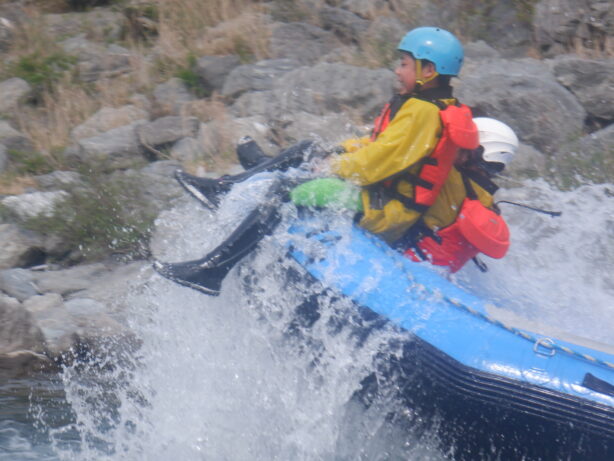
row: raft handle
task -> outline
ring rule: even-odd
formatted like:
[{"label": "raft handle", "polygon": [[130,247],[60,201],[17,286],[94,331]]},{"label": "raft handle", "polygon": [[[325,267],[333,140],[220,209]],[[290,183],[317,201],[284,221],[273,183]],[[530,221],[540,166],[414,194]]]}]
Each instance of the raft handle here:
[{"label": "raft handle", "polygon": [[554,342],[551,338],[543,337],[536,340],[534,344],[533,349],[536,354],[548,357],[554,356],[556,352],[554,346]]}]

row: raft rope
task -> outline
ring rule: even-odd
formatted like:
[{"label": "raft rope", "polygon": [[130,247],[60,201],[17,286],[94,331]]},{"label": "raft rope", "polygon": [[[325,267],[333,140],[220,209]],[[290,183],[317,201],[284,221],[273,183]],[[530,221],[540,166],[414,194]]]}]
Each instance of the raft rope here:
[{"label": "raft rope", "polygon": [[[529,333],[506,324],[455,299],[442,295],[441,298],[448,303],[473,315],[487,322],[495,325],[534,343],[534,351],[538,352],[537,348],[540,346],[551,351],[553,356],[557,350],[577,358],[583,359],[589,362],[614,370],[614,363],[599,359],[591,355],[574,350],[566,346],[558,344],[550,338]],[[410,280],[414,278],[402,262],[397,260],[395,264],[406,274]],[[384,250],[392,255],[393,251],[389,247],[376,239],[372,239],[379,248]],[[428,291],[435,294],[433,290],[423,285],[422,286]],[[396,252],[393,253],[398,256]]]}]

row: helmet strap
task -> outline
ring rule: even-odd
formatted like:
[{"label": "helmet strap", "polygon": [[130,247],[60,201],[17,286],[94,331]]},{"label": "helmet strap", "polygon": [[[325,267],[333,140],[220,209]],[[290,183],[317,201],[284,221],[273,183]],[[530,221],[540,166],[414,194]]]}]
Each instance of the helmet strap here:
[{"label": "helmet strap", "polygon": [[422,74],[422,59],[416,59],[416,84],[415,91],[420,91],[423,85],[435,79],[439,74],[436,72],[433,73],[433,75],[425,79]]}]

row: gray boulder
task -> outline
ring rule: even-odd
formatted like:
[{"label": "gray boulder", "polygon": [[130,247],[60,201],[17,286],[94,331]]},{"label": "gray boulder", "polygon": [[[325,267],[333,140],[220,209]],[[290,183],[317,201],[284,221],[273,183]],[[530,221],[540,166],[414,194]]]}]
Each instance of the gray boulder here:
[{"label": "gray boulder", "polygon": [[27,98],[31,94],[32,90],[31,86],[24,80],[20,78],[16,77],[0,82],[0,113],[6,113],[15,109],[21,101]]},{"label": "gray boulder", "polygon": [[568,55],[555,58],[552,63],[553,73],[558,82],[570,90],[580,102],[589,114],[594,117],[608,121],[614,121],[614,104],[612,104],[612,95],[614,95],[614,58],[594,60],[583,59]]},{"label": "gray boulder", "polygon": [[0,124],[0,144],[3,144],[7,149],[19,152],[34,152],[35,148],[31,140],[25,135],[11,126],[9,122],[1,119]]},{"label": "gray boulder", "polygon": [[15,24],[9,19],[0,15],[0,52],[4,53],[10,50],[15,37],[15,33],[16,29]]},{"label": "gray boulder", "polygon": [[203,159],[202,146],[197,138],[190,137],[186,137],[175,142],[171,148],[169,154],[171,158],[177,161],[181,164],[194,164]]},{"label": "gray boulder", "polygon": [[[274,154],[278,151],[278,147],[272,141],[273,135],[269,121],[263,116],[251,116],[249,117],[243,117],[231,118],[224,120],[214,120],[201,124],[198,140],[198,144],[200,151],[200,160],[219,158],[220,155],[225,152],[233,152],[233,159],[236,146],[239,139],[244,136],[251,136],[260,146],[264,151],[270,154]],[[267,92],[248,93],[251,94],[258,94]]]},{"label": "gray boulder", "polygon": [[394,90],[394,73],[385,69],[369,69],[338,63],[320,63],[310,68],[302,67],[282,76],[276,83],[274,90],[267,92],[259,92],[244,94],[236,101],[231,110],[233,114],[245,116],[256,115],[266,116],[271,121],[295,112],[306,112],[316,115],[345,112],[354,110],[360,115],[369,119],[378,114],[385,102],[389,100]]},{"label": "gray boulder", "polygon": [[222,94],[227,97],[235,98],[245,92],[271,90],[276,82],[283,75],[297,68],[300,64],[296,61],[291,59],[273,59],[260,61],[254,64],[238,66],[231,71],[226,80],[222,90]]},{"label": "gray boulder", "polygon": [[326,31],[316,26],[309,24],[297,22],[291,23],[275,24],[272,28],[269,47],[272,58],[276,59],[283,58],[295,60],[303,66],[307,65],[314,64],[341,44],[332,32]]},{"label": "gray boulder", "polygon": [[501,53],[482,40],[477,41],[468,43],[464,45],[465,60],[472,60],[476,61],[486,59],[495,59],[501,57]]},{"label": "gray boulder", "polygon": [[225,56],[204,56],[198,59],[196,63],[195,71],[202,80],[204,89],[209,92],[220,92],[229,73],[235,68],[241,64],[240,60],[237,56],[231,55],[227,55]]},{"label": "gray boulder", "polygon": [[309,68],[301,68],[287,74],[281,78],[273,91],[274,101],[281,106],[281,113],[300,111],[321,115],[332,112],[337,113],[355,109],[363,116],[370,118],[379,112],[384,103],[388,101],[393,93],[395,80],[393,72],[385,69],[368,69],[340,63],[321,63]]},{"label": "gray boulder", "polygon": [[103,78],[109,78],[118,76],[132,71],[131,62],[131,52],[127,49],[113,44],[106,46],[87,40],[84,35],[79,35],[65,40],[59,43],[66,53],[77,58],[77,69],[79,73],[79,78],[85,82],[94,82]]},{"label": "gray boulder", "polygon": [[362,18],[367,19],[376,19],[383,10],[387,7],[389,2],[385,0],[343,0],[340,2],[334,2],[341,5],[338,5],[345,10],[349,11]]},{"label": "gray boulder", "polygon": [[33,176],[39,189],[46,190],[53,190],[69,188],[77,185],[82,184],[82,177],[78,172],[57,170],[48,174]]},{"label": "gray boulder", "polygon": [[199,129],[200,123],[198,119],[194,117],[166,116],[138,126],[136,130],[139,142],[152,156],[159,149],[169,148],[173,144],[179,140],[186,137],[190,137],[194,138],[197,134]]},{"label": "gray boulder", "polygon": [[343,114],[338,114],[316,115],[305,112],[295,112],[278,118],[273,127],[278,134],[282,135],[280,142],[285,146],[293,144],[301,140],[308,139],[313,139],[317,140],[324,145],[328,144],[333,145],[344,140],[353,137],[362,136],[366,133],[360,131],[357,127],[350,123],[347,116]]},{"label": "gray boulder", "polygon": [[44,337],[44,344],[47,354],[54,359],[60,358],[63,353],[70,350],[77,341],[76,331],[77,325],[66,310],[64,304],[62,297],[58,294],[49,293],[49,294],[34,296],[30,298],[23,303],[23,307],[28,311],[34,324],[42,333]]},{"label": "gray boulder", "polygon": [[163,209],[167,207],[172,200],[182,195],[182,189],[174,178],[172,173],[181,166],[176,161],[165,160],[151,163],[141,169],[130,169],[122,171],[116,171],[111,175],[111,179],[120,183],[125,183],[135,185],[134,192],[135,195],[131,204],[125,204],[126,207],[133,206],[135,213],[141,213],[141,215],[148,215],[155,216]]},{"label": "gray boulder", "polygon": [[31,232],[23,230],[16,225],[10,223],[0,224],[0,241],[4,243],[0,247],[0,269],[4,269],[14,267],[26,267],[31,265],[40,263],[44,257],[42,252],[43,244],[41,237]]},{"label": "gray boulder", "polygon": [[500,119],[510,125],[524,142],[529,143],[544,153],[551,154],[556,151],[557,147],[582,133],[586,112],[574,96],[556,81],[545,64],[536,60],[527,58],[516,60],[501,60],[495,59],[471,63],[464,69],[456,86],[456,94],[462,102],[485,112],[490,116]]},{"label": "gray boulder", "polygon": [[131,104],[116,108],[108,107],[104,107],[99,110],[84,122],[76,127],[71,132],[71,137],[76,140],[97,136],[112,129],[127,125],[139,120],[144,120],[149,118],[149,113],[141,108]]},{"label": "gray boulder", "polygon": [[6,147],[2,144],[0,144],[0,174],[4,172],[6,170],[8,163],[8,156]]},{"label": "gray boulder", "polygon": [[18,300],[4,295],[0,294],[0,380],[24,374],[31,370],[38,368],[49,363],[49,360],[44,353],[43,343],[44,339],[40,330],[33,324],[29,312],[22,307]]},{"label": "gray boulder", "polygon": [[187,104],[195,100],[195,96],[191,94],[184,82],[178,78],[171,78],[170,80],[157,86],[154,90],[154,107],[158,113],[176,114],[176,115],[181,113],[183,107]]},{"label": "gray boulder", "polygon": [[33,281],[40,293],[57,293],[65,297],[90,288],[96,281],[100,277],[107,273],[109,270],[103,263],[96,263],[74,266],[69,268],[56,270],[34,271],[30,273]]},{"label": "gray boulder", "polygon": [[138,139],[136,128],[148,121],[140,120],[127,125],[112,129],[97,136],[82,139],[78,142],[77,149],[65,153],[65,155],[85,164],[97,164],[107,170],[112,170],[132,167],[144,161],[144,157]]},{"label": "gray boulder", "polygon": [[23,269],[6,269],[4,270],[0,270],[0,290],[12,297],[20,301],[23,301],[31,297],[40,294],[35,284],[33,276],[31,271]]},{"label": "gray boulder", "polygon": [[544,177],[549,173],[548,168],[548,157],[544,154],[531,146],[521,142],[512,162],[505,169],[506,174],[516,178],[531,178]]},{"label": "gray boulder", "polygon": [[107,306],[107,311],[110,315],[114,313],[121,314],[126,307],[127,299],[125,295],[153,274],[153,270],[149,261],[136,261],[128,264],[110,266],[107,272],[96,277],[87,289],[67,296],[68,300],[79,298],[86,298],[95,300]]},{"label": "gray boulder", "polygon": [[70,317],[76,326],[75,332],[79,339],[80,345],[87,345],[88,349],[95,354],[100,355],[108,353],[109,346],[119,346],[132,336],[131,332],[117,320],[110,315],[108,306],[98,301],[88,298],[74,298],[65,302],[64,306]]},{"label": "gray boulder", "polygon": [[37,191],[5,197],[0,202],[4,206],[12,211],[16,215],[23,220],[39,216],[49,217],[53,215],[56,206],[64,200],[69,195],[63,191],[55,191],[41,192]]},{"label": "gray boulder", "polygon": [[47,14],[42,17],[42,21],[46,32],[50,35],[57,38],[86,34],[89,38],[102,41],[104,40],[113,41],[120,39],[126,22],[126,17],[121,13],[105,8],[94,8],[93,10],[85,12],[78,12],[58,14]]},{"label": "gray boulder", "polygon": [[614,183],[614,124],[603,129],[580,138],[566,145],[562,146],[557,153],[552,166],[554,170],[559,184],[564,187],[575,186],[587,181],[595,183]]},{"label": "gray boulder", "polygon": [[614,9],[610,0],[541,0],[536,4],[533,21],[534,35],[538,46],[544,55],[550,57],[555,55],[575,51],[583,46],[587,51],[607,49],[607,45],[611,46],[611,38],[614,34]]},{"label": "gray boulder", "polygon": [[331,31],[344,42],[349,43],[360,43],[366,34],[370,24],[368,20],[364,19],[352,12],[345,9],[326,6],[319,10],[319,15],[323,28]]}]

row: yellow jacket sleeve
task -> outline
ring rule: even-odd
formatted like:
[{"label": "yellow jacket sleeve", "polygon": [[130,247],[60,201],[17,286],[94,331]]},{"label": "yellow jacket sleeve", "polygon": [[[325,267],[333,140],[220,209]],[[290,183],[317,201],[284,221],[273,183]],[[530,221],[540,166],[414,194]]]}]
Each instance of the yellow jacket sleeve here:
[{"label": "yellow jacket sleeve", "polygon": [[351,138],[346,140],[341,143],[341,145],[346,153],[352,153],[363,147],[367,145],[371,142],[369,137],[363,137],[361,138]]},{"label": "yellow jacket sleeve", "polygon": [[374,141],[351,153],[342,154],[331,159],[331,168],[334,174],[363,186],[373,184],[384,180],[397,173],[407,169],[423,158],[429,155],[435,147],[441,131],[439,108],[432,103],[412,98],[405,103],[383,133]]}]

